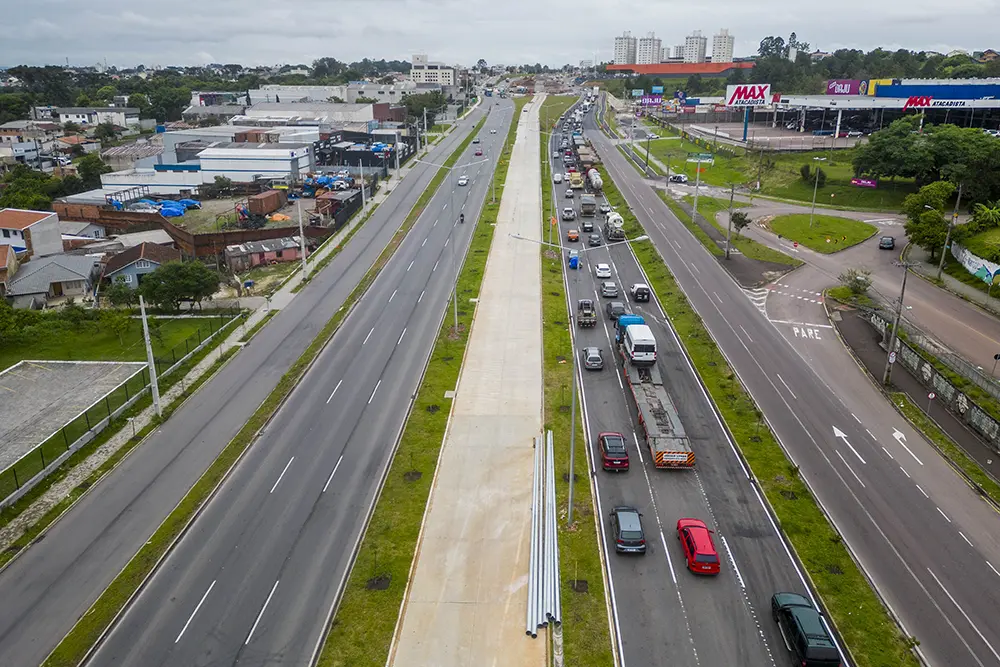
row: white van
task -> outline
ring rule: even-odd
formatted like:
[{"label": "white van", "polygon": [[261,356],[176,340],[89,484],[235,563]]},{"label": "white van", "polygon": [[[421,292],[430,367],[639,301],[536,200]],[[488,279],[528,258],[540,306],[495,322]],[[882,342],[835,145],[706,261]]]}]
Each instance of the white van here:
[{"label": "white van", "polygon": [[556,184],[560,184],[564,181],[563,180],[562,174],[556,172],[553,176],[553,183]]},{"label": "white van", "polygon": [[654,365],[656,361],[656,341],[649,326],[644,324],[631,324],[626,327],[622,344],[624,352],[633,366],[645,366]]}]

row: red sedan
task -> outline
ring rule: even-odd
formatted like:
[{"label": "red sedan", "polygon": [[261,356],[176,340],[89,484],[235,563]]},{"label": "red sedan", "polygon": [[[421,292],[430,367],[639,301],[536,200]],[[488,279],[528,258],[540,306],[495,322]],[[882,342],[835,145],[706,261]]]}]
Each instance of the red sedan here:
[{"label": "red sedan", "polygon": [[715,575],[720,573],[720,560],[711,536],[713,531],[709,530],[702,520],[690,518],[682,518],[677,521],[677,535],[683,549],[688,569],[697,574]]},{"label": "red sedan", "polygon": [[481,156],[483,155],[483,151],[481,149],[477,149],[475,152],[475,156]]}]

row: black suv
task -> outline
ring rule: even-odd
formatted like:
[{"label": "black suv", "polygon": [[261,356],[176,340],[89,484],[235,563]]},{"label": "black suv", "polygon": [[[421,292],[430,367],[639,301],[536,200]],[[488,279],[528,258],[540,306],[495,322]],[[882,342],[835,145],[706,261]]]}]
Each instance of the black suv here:
[{"label": "black suv", "polygon": [[794,593],[780,592],[774,594],[771,601],[772,615],[778,626],[786,646],[796,657],[795,665],[803,667],[841,667],[840,655],[818,611],[806,597]]},{"label": "black suv", "polygon": [[618,506],[611,511],[611,520],[612,536],[615,541],[615,550],[619,553],[635,553],[646,554],[646,544],[641,523],[641,515],[636,508],[628,506]]}]

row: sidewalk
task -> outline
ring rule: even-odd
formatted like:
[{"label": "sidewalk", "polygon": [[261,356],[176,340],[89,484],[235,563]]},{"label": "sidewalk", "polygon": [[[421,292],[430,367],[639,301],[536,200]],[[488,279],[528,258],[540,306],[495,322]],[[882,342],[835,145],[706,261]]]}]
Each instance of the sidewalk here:
[{"label": "sidewalk", "polygon": [[[946,272],[942,272],[941,277],[944,288],[960,297],[977,305],[994,315],[1000,316],[1000,306],[997,302],[997,297],[1000,297],[1000,290],[996,290],[996,296],[988,296],[987,292],[984,292],[962,282]],[[912,270],[919,275],[932,281],[937,278],[937,269],[940,259],[940,255],[932,261],[929,252],[915,245],[911,245],[907,256],[908,260],[919,262]]]},{"label": "sidewalk", "polygon": [[412,571],[389,662],[398,667],[464,667],[472,664],[499,667],[544,667],[547,641],[525,636],[533,464],[533,438],[541,434],[543,397],[539,245],[509,237],[513,233],[540,241],[541,217],[538,111],[545,95],[537,95],[527,114],[521,116],[483,284]]}]

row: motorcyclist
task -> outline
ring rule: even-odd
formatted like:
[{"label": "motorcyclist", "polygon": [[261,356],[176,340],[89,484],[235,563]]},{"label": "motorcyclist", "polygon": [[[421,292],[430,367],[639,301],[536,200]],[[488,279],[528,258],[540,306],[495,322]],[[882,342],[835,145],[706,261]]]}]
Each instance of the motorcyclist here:
[{"label": "motorcyclist", "polygon": [[464,213],[461,213],[460,216],[460,223],[464,224]]}]

